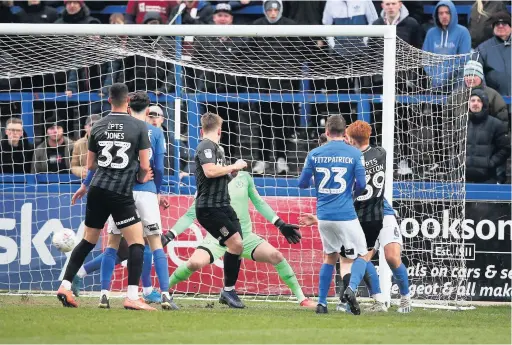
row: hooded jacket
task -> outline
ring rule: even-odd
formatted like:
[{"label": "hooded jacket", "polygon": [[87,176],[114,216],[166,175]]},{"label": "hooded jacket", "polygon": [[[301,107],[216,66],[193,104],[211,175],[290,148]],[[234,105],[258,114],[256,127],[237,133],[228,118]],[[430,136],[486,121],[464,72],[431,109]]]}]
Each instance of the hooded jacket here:
[{"label": "hooded jacket", "polygon": [[[458,15],[455,5],[450,0],[442,0],[436,6],[433,15],[435,26],[427,32],[423,45],[422,50],[435,54],[450,55],[466,54],[470,53],[471,47],[471,38],[468,30],[463,26],[458,24]],[[425,66],[425,71],[432,79],[432,88],[438,88],[449,83],[455,78],[457,78],[460,71],[465,64],[467,57],[461,57],[453,59],[447,59],[441,64]],[[437,13],[440,6],[446,6],[449,8],[451,17],[450,22],[447,28],[443,29],[439,21]],[[459,68],[454,68],[454,66],[462,66]]]},{"label": "hooded jacket", "polygon": [[29,5],[28,1],[26,1],[21,4],[21,10],[16,14],[18,18],[18,22],[23,23],[54,23],[59,17],[58,11],[54,8],[49,6],[43,1],[36,5]]},{"label": "hooded jacket", "polygon": [[507,126],[497,118],[489,116],[489,103],[484,91],[479,89],[474,89],[470,95],[477,96],[482,100],[483,104],[482,110],[476,113],[469,111],[468,116],[468,121],[466,155],[466,178],[467,182],[483,183],[489,181],[493,182],[496,181],[496,168],[505,163],[510,154],[510,143]]},{"label": "hooded jacket", "polygon": [[[488,99],[489,107],[489,115],[497,118],[503,122],[507,127],[509,126],[508,111],[508,107],[503,98],[496,90],[486,85],[483,79],[482,82],[479,86],[473,86],[472,90],[478,89],[483,90]],[[460,88],[454,91],[453,93],[448,99],[445,113],[451,117],[461,117],[467,110],[467,101],[470,97],[471,91],[464,83]]]},{"label": "hooded jacket", "polygon": [[509,36],[508,40],[504,41],[495,36],[480,45],[477,49],[479,56],[479,60],[483,67],[486,81],[488,85],[492,87],[502,95],[512,95],[511,90],[511,66],[512,62],[511,47],[511,37]]},{"label": "hooded jacket", "polygon": [[57,24],[100,24],[100,21],[96,18],[90,16],[90,10],[86,5],[82,5],[82,6],[79,12],[71,16],[67,11],[64,10],[61,17],[54,22]]},{"label": "hooded jacket", "polygon": [[[414,47],[419,49],[423,46],[424,33],[423,29],[415,19],[409,16],[409,12],[405,5],[402,5],[399,16],[398,20],[394,23],[396,26],[397,37],[398,37]],[[372,25],[387,25],[385,17],[385,11],[381,11],[381,17],[374,21]]]}]

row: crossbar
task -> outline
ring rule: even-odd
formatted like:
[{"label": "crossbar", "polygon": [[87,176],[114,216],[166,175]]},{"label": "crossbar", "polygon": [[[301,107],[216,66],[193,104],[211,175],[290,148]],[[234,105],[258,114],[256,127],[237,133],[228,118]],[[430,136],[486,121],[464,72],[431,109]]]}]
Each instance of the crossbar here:
[{"label": "crossbar", "polygon": [[7,24],[0,24],[0,34],[7,35],[63,35],[86,36],[91,35],[114,36],[230,36],[265,37],[296,37],[341,36],[366,37],[390,37],[395,35],[396,31],[395,26],[342,25],[164,25],[138,25],[134,24],[120,25],[98,24],[99,25],[81,24],[68,25],[64,24],[30,24],[11,23]]}]

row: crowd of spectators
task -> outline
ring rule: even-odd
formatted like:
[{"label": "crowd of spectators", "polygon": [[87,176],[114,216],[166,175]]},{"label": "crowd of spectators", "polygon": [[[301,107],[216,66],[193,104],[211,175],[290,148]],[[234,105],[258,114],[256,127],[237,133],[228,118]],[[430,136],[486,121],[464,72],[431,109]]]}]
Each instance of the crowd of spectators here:
[{"label": "crowd of spectators", "polygon": [[[448,96],[447,106],[441,110],[444,116],[459,116],[469,111],[467,161],[468,181],[498,183],[506,182],[506,162],[510,157],[510,107],[502,97],[511,95],[511,16],[505,1],[475,1],[459,2],[473,5],[468,20],[460,20],[456,6],[451,0],[433,1],[363,0],[357,1],[328,0],[324,1],[284,1],[279,0],[203,1],[186,1],[181,16],[181,24],[204,24],[227,25],[243,24],[266,25],[320,24],[327,25],[396,25],[398,37],[414,47],[429,53],[458,56],[437,65],[427,65],[413,76],[404,76],[403,80],[424,79],[430,84],[421,86]],[[140,56],[132,56],[120,61],[110,61],[100,65],[68,71],[65,76],[65,93],[69,96],[82,92],[97,92],[102,101],[92,103],[78,116],[76,125],[61,121],[58,116],[44,119],[45,129],[44,138],[33,148],[24,135],[21,120],[14,118],[4,121],[5,137],[1,142],[0,168],[5,172],[71,172],[78,177],[83,177],[85,145],[90,128],[97,119],[110,110],[106,98],[109,86],[116,82],[126,82],[131,91],[144,90],[156,94],[173,93],[176,79],[174,67],[167,62]],[[226,134],[222,139],[228,159],[237,156],[231,149],[240,141],[239,118],[240,111],[257,112],[261,130],[259,148],[253,155],[256,159],[251,171],[257,174],[266,174],[270,162],[276,161],[275,174],[287,174],[289,170],[287,161],[288,141],[308,140],[308,133],[300,128],[298,104],[282,102],[257,102],[256,107],[238,102],[207,104],[208,110],[217,112],[223,117]],[[180,1],[156,1],[130,0],[126,2],[126,13],[113,13],[107,18],[92,11],[113,3],[108,1],[46,1],[31,0],[13,2],[19,7],[17,13],[11,12],[12,1],[0,1],[0,22],[83,24],[111,23],[117,24],[166,25],[180,12]],[[183,58],[198,62],[213,56],[227,65],[244,54],[241,47],[250,47],[252,56],[262,56],[266,52],[280,50],[283,56],[273,56],[273,64],[279,65],[298,52],[297,47],[290,47],[288,52],[283,52],[283,38],[254,39],[248,44],[237,37],[188,37],[183,42]],[[219,93],[265,92],[274,93],[299,91],[301,86],[297,80],[243,78],[233,75],[199,71],[184,66],[184,87]],[[316,37],[307,50],[316,54],[325,54],[342,65],[372,44],[372,40],[361,39],[357,42],[346,37]],[[152,113],[151,121],[160,126],[174,127],[174,110],[172,104],[160,104]],[[236,10],[255,3],[261,5],[263,15],[259,18],[234,14]],[[69,138],[64,134],[71,127],[85,129],[85,135],[79,139],[76,134]],[[342,89],[350,90],[365,86],[348,79]],[[430,17],[423,12],[423,5],[435,5],[434,15]],[[405,161],[401,171],[408,175],[412,172]],[[168,131],[168,144],[174,141],[172,131]],[[375,76],[371,81],[373,88],[380,83]],[[166,164],[173,170],[173,159]],[[329,91],[329,81],[325,81],[325,88]],[[160,44],[169,44],[164,37]],[[340,91],[339,83],[332,90]],[[181,162],[180,169],[186,169]]]}]

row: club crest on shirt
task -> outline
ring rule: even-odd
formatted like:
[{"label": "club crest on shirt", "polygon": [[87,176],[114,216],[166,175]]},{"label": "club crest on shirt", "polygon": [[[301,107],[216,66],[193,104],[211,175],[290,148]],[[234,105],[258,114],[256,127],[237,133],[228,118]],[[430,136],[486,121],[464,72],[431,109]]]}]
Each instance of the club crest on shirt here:
[{"label": "club crest on shirt", "polygon": [[213,157],[212,150],[210,149],[205,149],[204,151],[205,157],[211,159]]}]

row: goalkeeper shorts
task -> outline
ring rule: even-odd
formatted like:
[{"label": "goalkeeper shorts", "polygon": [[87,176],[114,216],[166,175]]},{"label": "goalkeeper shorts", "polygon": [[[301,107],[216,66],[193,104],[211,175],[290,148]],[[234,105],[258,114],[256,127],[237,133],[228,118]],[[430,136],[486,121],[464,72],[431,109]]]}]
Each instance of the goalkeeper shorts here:
[{"label": "goalkeeper shorts", "polygon": [[[217,240],[208,234],[197,248],[202,249],[206,251],[210,254],[210,263],[212,263],[216,260],[223,256],[226,251],[226,247],[220,245],[218,240]],[[262,238],[254,233],[251,233],[243,237],[243,247],[242,258],[247,259],[254,260],[253,256],[254,252],[258,246],[267,241]]]}]

